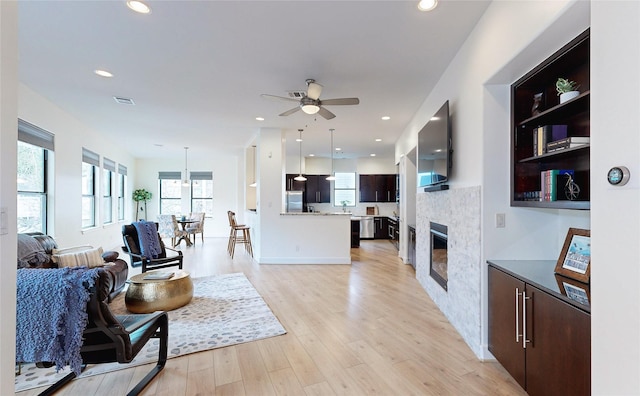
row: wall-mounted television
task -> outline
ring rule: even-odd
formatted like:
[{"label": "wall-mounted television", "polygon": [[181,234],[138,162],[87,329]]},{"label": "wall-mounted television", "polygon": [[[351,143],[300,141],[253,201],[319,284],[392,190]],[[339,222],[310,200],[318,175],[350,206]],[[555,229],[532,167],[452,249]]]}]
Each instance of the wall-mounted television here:
[{"label": "wall-mounted television", "polygon": [[450,171],[452,167],[452,150],[451,125],[449,111],[449,101],[447,100],[441,107],[418,133],[417,168],[417,186],[425,191],[435,191],[449,189],[446,183],[450,177]]}]

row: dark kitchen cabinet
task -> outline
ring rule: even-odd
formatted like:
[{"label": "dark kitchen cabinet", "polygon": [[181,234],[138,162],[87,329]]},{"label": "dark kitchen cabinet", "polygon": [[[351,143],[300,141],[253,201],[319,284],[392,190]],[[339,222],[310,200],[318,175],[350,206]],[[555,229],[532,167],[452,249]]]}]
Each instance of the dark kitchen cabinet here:
[{"label": "dark kitchen cabinet", "polygon": [[543,395],[589,395],[591,390],[590,381],[591,343],[589,296],[588,286],[554,274],[555,261],[502,261],[488,264],[488,322],[489,350],[530,396]]},{"label": "dark kitchen cabinet", "polygon": [[330,175],[306,175],[307,179],[306,183],[305,196],[305,203],[331,203],[331,186],[330,181],[325,179]]},{"label": "dark kitchen cabinet", "polygon": [[396,174],[382,174],[378,175],[359,175],[360,187],[360,202],[396,202]]},{"label": "dark kitchen cabinet", "polygon": [[285,180],[286,182],[286,191],[305,191],[306,186],[306,182],[304,181],[298,181],[294,179],[295,177],[300,176],[297,174],[286,174]]},{"label": "dark kitchen cabinet", "polygon": [[374,217],[374,239],[389,239],[388,226],[388,217]]}]

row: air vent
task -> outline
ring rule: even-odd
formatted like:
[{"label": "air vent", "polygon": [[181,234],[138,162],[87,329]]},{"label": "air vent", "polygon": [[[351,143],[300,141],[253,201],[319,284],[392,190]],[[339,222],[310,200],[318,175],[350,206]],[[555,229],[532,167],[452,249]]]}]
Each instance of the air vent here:
[{"label": "air vent", "polygon": [[120,104],[131,105],[135,105],[134,101],[130,98],[120,97],[115,96],[113,97],[116,102]]},{"label": "air vent", "polygon": [[288,93],[289,97],[299,99],[306,96],[306,91],[289,91]]}]

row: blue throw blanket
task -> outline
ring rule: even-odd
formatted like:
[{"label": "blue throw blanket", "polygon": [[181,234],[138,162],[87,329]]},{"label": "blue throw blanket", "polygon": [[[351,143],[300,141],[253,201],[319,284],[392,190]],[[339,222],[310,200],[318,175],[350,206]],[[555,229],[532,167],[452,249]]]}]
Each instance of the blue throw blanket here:
[{"label": "blue throw blanket", "polygon": [[18,269],[17,274],[16,362],[54,362],[58,371],[68,364],[73,372],[80,375],[82,363],[80,351],[83,341],[83,333],[86,327],[88,316],[86,310],[90,295],[87,286],[92,287],[97,278],[99,269],[88,269],[84,267],[55,269]]},{"label": "blue throw blanket", "polygon": [[158,258],[162,251],[158,237],[158,233],[157,228],[154,222],[148,222],[142,219],[141,221],[132,223],[137,232],[140,245],[141,254],[146,257],[151,258]]}]

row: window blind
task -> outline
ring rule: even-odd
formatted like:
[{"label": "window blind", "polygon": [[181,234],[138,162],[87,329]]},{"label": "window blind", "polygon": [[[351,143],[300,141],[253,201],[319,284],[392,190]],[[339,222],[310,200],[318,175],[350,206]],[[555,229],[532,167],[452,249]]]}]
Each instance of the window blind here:
[{"label": "window blind", "polygon": [[51,133],[24,120],[18,119],[18,140],[23,142],[49,150],[54,151],[54,135]]}]

